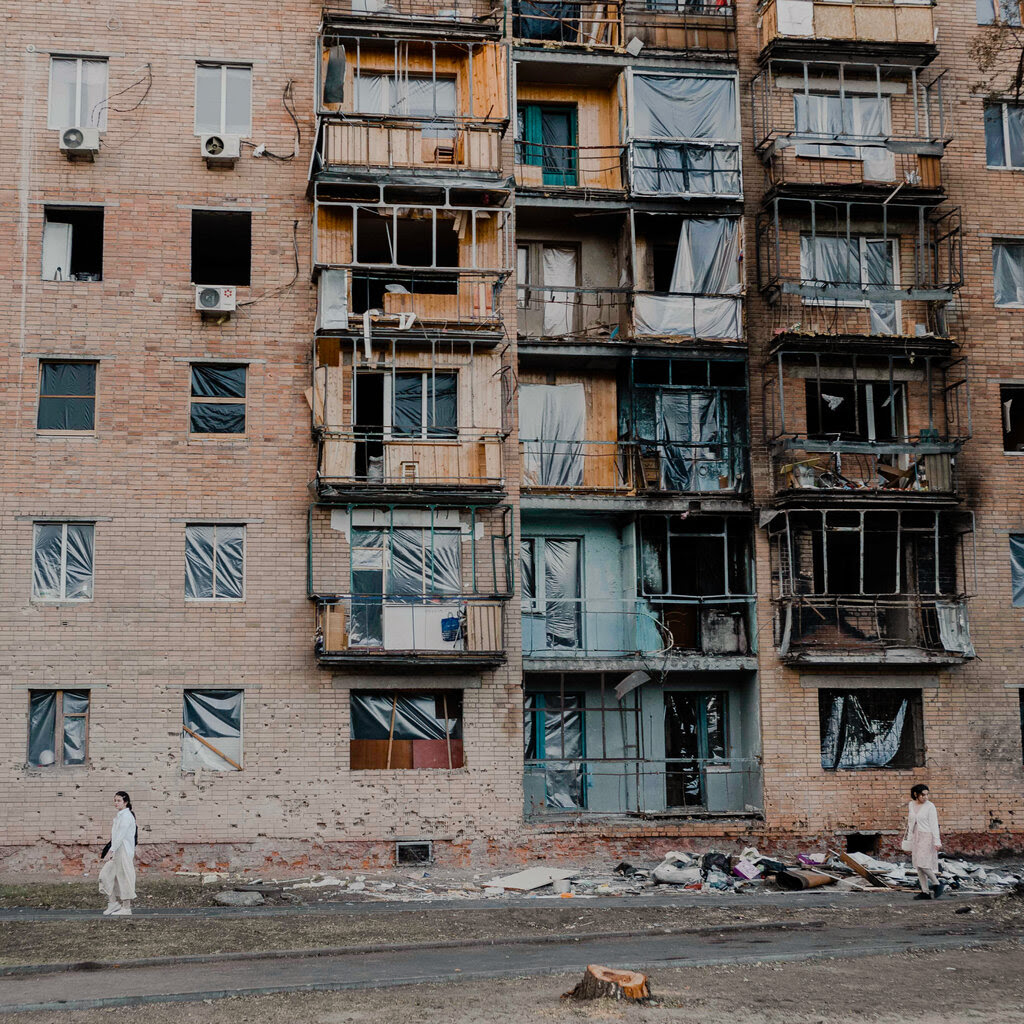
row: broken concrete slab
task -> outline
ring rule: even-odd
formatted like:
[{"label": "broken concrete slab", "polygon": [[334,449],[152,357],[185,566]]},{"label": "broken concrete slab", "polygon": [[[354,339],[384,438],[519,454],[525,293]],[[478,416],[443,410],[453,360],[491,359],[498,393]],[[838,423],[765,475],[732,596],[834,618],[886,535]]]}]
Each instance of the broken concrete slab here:
[{"label": "broken concrete slab", "polygon": [[242,907],[249,907],[262,905],[265,899],[259,892],[227,890],[214,895],[214,901],[225,906]]},{"label": "broken concrete slab", "polygon": [[506,890],[526,892],[535,890],[551,884],[555,881],[573,878],[578,872],[542,867],[534,867],[503,877],[492,879],[489,883],[489,887],[500,887]]}]

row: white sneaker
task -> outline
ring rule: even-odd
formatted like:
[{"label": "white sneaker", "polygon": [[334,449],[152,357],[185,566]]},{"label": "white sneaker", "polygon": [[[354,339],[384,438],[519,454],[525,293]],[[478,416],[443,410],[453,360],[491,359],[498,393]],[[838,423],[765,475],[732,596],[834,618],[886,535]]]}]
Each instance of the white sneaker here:
[{"label": "white sneaker", "polygon": [[111,902],[102,912],[104,916],[108,916],[116,912],[121,908],[121,904],[113,902]]},{"label": "white sneaker", "polygon": [[110,916],[131,916],[132,912],[131,909],[122,905],[110,912]]}]

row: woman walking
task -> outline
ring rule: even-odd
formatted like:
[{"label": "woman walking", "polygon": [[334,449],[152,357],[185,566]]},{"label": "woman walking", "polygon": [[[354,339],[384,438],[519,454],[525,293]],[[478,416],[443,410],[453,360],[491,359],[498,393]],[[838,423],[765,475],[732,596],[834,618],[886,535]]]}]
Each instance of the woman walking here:
[{"label": "woman walking", "polygon": [[111,839],[104,853],[105,863],[99,875],[99,891],[108,897],[108,905],[102,914],[112,916],[131,916],[130,901],[136,898],[134,857],[138,834],[137,825],[128,792],[118,791],[114,797],[114,805],[117,812],[112,822]]},{"label": "woman walking", "polygon": [[918,874],[921,892],[913,898],[920,900],[939,898],[946,886],[937,879],[938,861],[938,850],[941,846],[936,807],[929,799],[929,790],[926,785],[918,784],[911,788],[911,800],[908,806],[908,820],[907,835],[902,844],[904,850],[911,853],[912,863]]}]

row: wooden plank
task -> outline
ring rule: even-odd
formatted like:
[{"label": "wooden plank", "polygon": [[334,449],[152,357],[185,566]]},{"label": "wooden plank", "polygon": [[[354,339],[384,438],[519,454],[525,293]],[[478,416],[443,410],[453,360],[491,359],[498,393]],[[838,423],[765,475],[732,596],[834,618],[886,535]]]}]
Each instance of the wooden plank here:
[{"label": "wooden plank", "polygon": [[[372,740],[351,739],[349,748],[350,756],[350,770],[381,770],[387,767],[389,740]],[[413,740],[394,740],[391,744],[391,769],[411,769],[413,765]]]},{"label": "wooden plank", "polygon": [[920,155],[918,159],[919,172],[922,186],[928,188],[937,188],[941,187],[941,159],[936,156],[928,156]]},{"label": "wooden plank", "polygon": [[346,609],[343,604],[325,605],[323,614],[324,632],[324,643],[326,652],[338,652],[348,650],[348,639],[346,629]]},{"label": "wooden plank", "polygon": [[451,745],[451,761],[449,765],[449,751],[445,740],[412,740],[412,768],[459,768],[464,767],[463,740],[453,738],[449,741]]},{"label": "wooden plank", "polygon": [[815,4],[813,12],[813,30],[815,39],[855,39],[853,8],[849,6],[833,4]]},{"label": "wooden plank", "polygon": [[501,623],[501,606],[496,603],[477,603],[469,602],[466,609],[467,621],[466,651],[494,651],[503,649]]},{"label": "wooden plank", "polygon": [[843,38],[854,38],[860,40],[883,41],[896,41],[896,31],[895,8],[891,6],[881,5],[855,5],[853,8],[855,36]]}]

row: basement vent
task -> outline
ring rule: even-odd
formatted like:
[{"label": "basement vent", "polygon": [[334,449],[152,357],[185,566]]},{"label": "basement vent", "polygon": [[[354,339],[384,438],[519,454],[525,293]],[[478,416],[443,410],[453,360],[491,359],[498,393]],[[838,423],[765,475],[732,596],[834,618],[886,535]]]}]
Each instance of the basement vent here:
[{"label": "basement vent", "polygon": [[396,842],[396,852],[395,859],[397,865],[415,865],[432,863],[432,844],[428,841],[407,841],[405,842]]},{"label": "basement vent", "polygon": [[880,835],[876,833],[857,832],[849,834],[846,841],[846,852],[866,854],[876,858],[879,852]]}]

